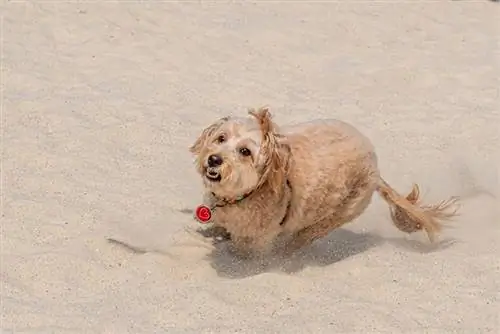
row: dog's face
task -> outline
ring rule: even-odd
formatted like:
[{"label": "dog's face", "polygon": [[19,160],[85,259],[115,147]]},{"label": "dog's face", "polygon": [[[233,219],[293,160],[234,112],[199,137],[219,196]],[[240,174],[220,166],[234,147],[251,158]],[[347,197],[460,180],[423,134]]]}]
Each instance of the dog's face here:
[{"label": "dog's face", "polygon": [[[196,156],[197,169],[203,179],[205,187],[219,196],[227,198],[235,198],[251,191],[261,184],[265,178],[278,176],[279,170],[284,169],[284,154],[288,152],[285,148],[285,144],[279,142],[277,133],[275,133],[271,117],[267,109],[262,108],[257,111],[250,111],[248,117],[227,117],[219,120],[205,129],[190,149]],[[283,181],[275,180],[275,183]]]}]

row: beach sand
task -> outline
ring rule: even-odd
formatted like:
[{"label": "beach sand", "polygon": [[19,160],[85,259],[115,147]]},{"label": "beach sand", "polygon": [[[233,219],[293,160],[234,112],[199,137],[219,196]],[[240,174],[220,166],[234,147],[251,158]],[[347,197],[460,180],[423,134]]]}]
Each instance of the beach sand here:
[{"label": "beach sand", "polygon": [[[269,3],[81,2],[6,2],[0,5],[2,48],[2,152],[1,333],[475,333],[499,333],[500,261],[499,188],[499,37],[500,5],[490,1]],[[407,236],[391,225],[388,208],[377,195],[364,215],[286,261],[275,261],[266,267],[238,261],[200,239],[193,231],[199,227],[190,212],[202,199],[202,186],[188,149],[202,129],[221,116],[246,113],[247,108],[268,105],[280,125],[323,117],[336,118],[352,123],[369,137],[376,147],[383,177],[402,193],[410,191],[413,182],[419,182],[427,204],[455,195],[463,197],[460,214],[441,235],[437,245],[430,245],[423,233]]]}]

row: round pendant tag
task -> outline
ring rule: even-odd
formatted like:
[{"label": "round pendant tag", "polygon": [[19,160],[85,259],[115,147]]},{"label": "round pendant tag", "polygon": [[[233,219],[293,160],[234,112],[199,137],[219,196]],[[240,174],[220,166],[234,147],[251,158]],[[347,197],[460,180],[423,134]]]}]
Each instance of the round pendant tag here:
[{"label": "round pendant tag", "polygon": [[205,224],[209,222],[211,218],[212,215],[211,210],[210,208],[204,205],[201,205],[197,207],[195,213],[197,219],[200,223]]}]

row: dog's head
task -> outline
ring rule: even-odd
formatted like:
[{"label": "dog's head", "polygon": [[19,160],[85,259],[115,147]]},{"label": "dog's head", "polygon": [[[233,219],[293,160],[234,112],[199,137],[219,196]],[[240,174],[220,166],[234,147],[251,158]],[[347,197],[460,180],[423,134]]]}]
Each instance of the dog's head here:
[{"label": "dog's head", "polygon": [[272,121],[268,108],[261,108],[257,110],[251,109],[247,117],[226,117],[221,119],[204,129],[199,137],[190,148],[191,152],[196,155],[197,168],[203,179],[206,188],[218,196],[225,198],[236,198],[252,191],[264,184],[268,184],[271,191],[279,194],[283,189],[286,181],[289,159],[289,148],[284,139],[277,131],[276,125]]}]

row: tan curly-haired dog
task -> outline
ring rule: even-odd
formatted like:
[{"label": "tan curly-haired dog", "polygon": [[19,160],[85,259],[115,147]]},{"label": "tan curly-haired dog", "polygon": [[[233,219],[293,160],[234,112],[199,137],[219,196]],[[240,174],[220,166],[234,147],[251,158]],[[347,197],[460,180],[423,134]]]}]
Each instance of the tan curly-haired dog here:
[{"label": "tan curly-haired dog", "polygon": [[429,207],[419,204],[419,190],[417,184],[406,198],[399,194],[380,176],[374,147],[367,138],[350,125],[337,120],[319,120],[287,127],[280,130],[273,122],[267,107],[249,111],[249,117],[225,117],[206,128],[189,150],[196,155],[197,168],[202,177],[206,190],[205,203],[213,209],[213,230],[225,235],[241,255],[263,255],[278,248],[287,252],[297,250],[361,215],[370,203],[373,194],[376,190],[390,206],[392,221],[399,230],[408,233],[425,230],[432,242],[441,225],[440,220],[451,218],[456,213],[449,210],[455,202],[454,198]]}]

